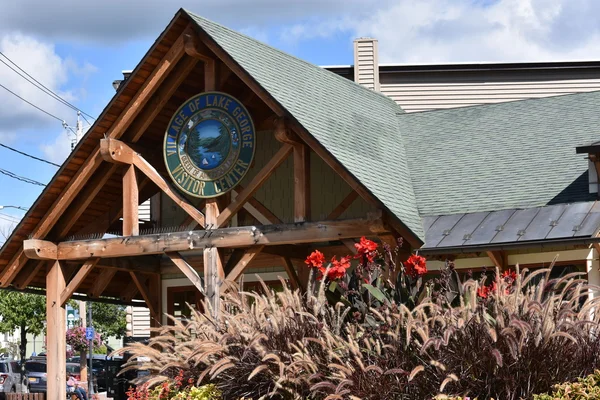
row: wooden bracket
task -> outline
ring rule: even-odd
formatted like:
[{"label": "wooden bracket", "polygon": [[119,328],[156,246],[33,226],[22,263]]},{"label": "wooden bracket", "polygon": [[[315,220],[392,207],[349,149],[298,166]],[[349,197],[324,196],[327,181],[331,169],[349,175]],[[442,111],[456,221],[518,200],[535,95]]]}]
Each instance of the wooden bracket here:
[{"label": "wooden bracket", "polygon": [[289,144],[284,144],[278,151],[256,175],[252,179],[243,190],[239,192],[236,198],[232,200],[230,204],[222,211],[218,217],[216,227],[221,227],[228,223],[235,213],[240,210],[247,201],[251,197],[285,160],[293,150],[293,146]]},{"label": "wooden bracket", "polygon": [[[88,295],[89,297],[94,298],[99,298],[108,286],[118,271],[116,269],[103,270],[94,283]],[[131,299],[127,300],[131,302]]]},{"label": "wooden bracket", "polygon": [[150,288],[146,283],[149,277],[136,272],[130,271],[130,275],[138,290],[144,299],[152,317],[156,319],[160,319],[159,310],[159,301],[158,294],[154,293],[151,293]]},{"label": "wooden bracket", "polygon": [[359,195],[356,191],[352,190],[332,211],[326,218],[328,220],[334,220],[339,218],[350,206],[356,199]]},{"label": "wooden bracket", "polygon": [[225,280],[228,281],[233,282],[237,281],[249,264],[262,250],[264,246],[249,247],[241,258],[228,274]]},{"label": "wooden bracket", "polygon": [[179,269],[192,283],[203,295],[205,293],[202,281],[197,271],[177,252],[170,252],[166,254],[171,260]]},{"label": "wooden bracket", "polygon": [[283,264],[286,272],[288,276],[291,287],[295,290],[298,289],[305,291],[305,288],[298,276],[291,260],[289,257],[282,257]]},{"label": "wooden bracket", "polygon": [[275,118],[274,127],[275,125],[274,134],[275,137],[279,142],[293,145],[304,144],[299,138],[289,127],[289,123],[285,117],[281,117],[276,119]]},{"label": "wooden bracket", "polygon": [[508,264],[508,260],[506,252],[502,251],[486,251],[487,254],[497,268],[501,271],[503,271],[507,268]]},{"label": "wooden bracket", "polygon": [[195,220],[200,226],[204,227],[205,223],[204,215],[199,211],[184,197],[177,191],[160,175],[156,169],[139,154],[135,152],[125,143],[115,139],[107,139],[101,139],[101,152],[103,157],[109,161],[135,165],[139,170],[153,182],[168,196]]},{"label": "wooden bracket", "polygon": [[76,290],[89,274],[98,262],[100,258],[94,258],[85,262],[81,267],[77,273],[70,281],[60,295],[61,307],[63,307]]}]

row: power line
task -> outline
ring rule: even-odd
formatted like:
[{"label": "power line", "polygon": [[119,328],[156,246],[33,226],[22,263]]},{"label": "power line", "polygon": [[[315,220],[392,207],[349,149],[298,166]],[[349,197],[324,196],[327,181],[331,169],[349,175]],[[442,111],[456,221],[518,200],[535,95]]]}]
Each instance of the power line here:
[{"label": "power line", "polygon": [[60,165],[49,161],[29,154],[18,150],[8,146],[1,143],[0,142],[0,147],[3,147],[7,149],[25,156],[36,160],[42,162],[58,167],[60,167]]},{"label": "power line", "polygon": [[45,187],[46,185],[37,181],[24,177],[18,175],[4,169],[0,168],[0,174],[2,174],[10,177],[17,180],[27,183],[40,186]]},{"label": "power line", "polygon": [[[70,103],[40,82],[24,70],[7,56],[4,53],[0,52],[1,57],[2,56],[24,74],[22,74],[16,70],[10,65],[1,59],[0,61],[24,79],[45,93],[49,95],[60,102],[69,107],[84,114],[93,119],[95,118],[79,109],[79,108]],[[22,75],[25,74],[26,76]],[[34,82],[30,81],[33,80]]]},{"label": "power line", "polygon": [[53,118],[56,119],[62,123],[64,120],[46,111],[32,103],[15,93],[10,90],[1,84],[0,83],[0,87],[4,89],[18,98],[35,108]]},{"label": "power line", "polygon": [[9,214],[1,213],[0,211],[0,218],[7,219],[9,219],[14,220],[10,222],[16,222],[16,223],[20,222],[20,219]]}]

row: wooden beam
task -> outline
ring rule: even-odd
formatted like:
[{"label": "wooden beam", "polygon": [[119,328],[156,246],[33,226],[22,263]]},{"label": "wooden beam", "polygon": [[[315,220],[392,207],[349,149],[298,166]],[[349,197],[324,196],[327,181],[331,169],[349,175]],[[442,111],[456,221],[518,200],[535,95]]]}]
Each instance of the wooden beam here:
[{"label": "wooden beam", "polygon": [[47,379],[47,390],[46,395],[48,399],[63,399],[65,394],[66,380],[65,374],[66,366],[66,344],[65,340],[66,330],[66,311],[64,307],[61,303],[61,294],[64,290],[66,285],[62,266],[60,261],[56,261],[52,265],[46,277],[46,357]]},{"label": "wooden beam", "polygon": [[75,276],[70,281],[65,288],[61,293],[60,298],[60,304],[63,308],[67,302],[80,285],[90,273],[99,260],[99,258],[93,258],[86,261],[81,267]]},{"label": "wooden beam", "polygon": [[596,250],[596,253],[600,255],[600,243],[592,243],[592,247]]},{"label": "wooden beam", "polygon": [[[154,69],[148,78],[110,128],[105,135],[110,138],[120,138],[162,82],[183,55],[183,37],[180,36]],[[31,238],[44,238],[56,222],[64,213],[81,189],[90,179],[101,163],[102,159],[98,147],[88,158],[72,179],[35,228],[31,231]],[[0,287],[7,287],[25,264],[26,258],[20,249],[5,268],[0,278]]]},{"label": "wooden beam", "polygon": [[279,150],[267,163],[252,179],[244,189],[240,191],[235,199],[222,211],[218,217],[216,227],[220,227],[226,224],[232,217],[248,200],[273,173],[283,162],[292,151],[294,146],[285,143]]},{"label": "wooden beam", "polygon": [[225,279],[226,281],[233,282],[237,281],[240,276],[241,276],[248,265],[262,250],[265,246],[255,246],[247,249],[245,253],[229,273]]},{"label": "wooden beam", "polygon": [[311,194],[310,193],[310,149],[305,144],[298,144],[294,146],[293,154],[294,162],[294,222],[304,222],[310,220],[310,214],[311,210],[310,205]]},{"label": "wooden beam", "polygon": [[[161,276],[157,274],[152,274],[154,275],[150,275],[148,283],[149,293],[150,297],[154,304],[155,310],[154,315],[151,315],[150,326],[152,328],[159,328],[162,324],[162,293]],[[151,331],[151,337],[155,337],[158,333],[155,331]]]},{"label": "wooden beam", "polygon": [[202,281],[197,271],[177,252],[171,252],[166,254],[171,260],[179,269],[192,283],[200,292],[204,294],[204,289]]},{"label": "wooden beam", "polygon": [[342,242],[352,253],[353,254],[357,254],[357,250],[355,246],[354,245],[356,242],[352,239],[343,239]]},{"label": "wooden beam", "polygon": [[289,279],[292,289],[295,290],[300,288],[303,292],[305,289],[304,285],[301,283],[294,266],[290,258],[288,257],[282,257],[283,264]]},{"label": "wooden beam", "polygon": [[[224,228],[208,231],[179,232],[123,238],[109,238],[105,239],[63,242],[58,244],[58,260],[74,260],[95,257],[107,258],[157,254],[165,252],[178,252],[215,247],[226,248],[246,247],[256,245],[275,245],[309,243],[333,241],[364,236],[371,236],[387,232],[380,215],[368,218],[274,225]],[[38,259],[57,259],[52,250],[57,247],[55,243],[25,240],[24,245]],[[45,249],[46,243],[51,250]],[[50,253],[50,257],[43,256]]]},{"label": "wooden beam", "polygon": [[326,218],[328,220],[334,220],[339,218],[350,206],[359,196],[356,191],[352,190],[334,209]]},{"label": "wooden beam", "polygon": [[[184,44],[185,52],[190,56],[196,58],[205,62],[215,61],[215,59],[208,54],[206,54],[207,52],[204,48],[204,46],[196,34],[195,30],[189,28],[183,33],[184,39]],[[206,89],[209,90],[215,90],[213,89]]]},{"label": "wooden beam", "polygon": [[28,239],[26,245],[24,241],[24,249],[23,251],[26,256],[31,259],[41,259],[54,260],[58,259],[58,248],[53,242],[37,239]]},{"label": "wooden beam", "polygon": [[506,252],[502,251],[486,251],[487,254],[494,264],[500,271],[504,271],[507,267],[508,265]]},{"label": "wooden beam", "polygon": [[88,295],[89,297],[94,298],[99,298],[111,282],[118,271],[115,269],[109,269],[101,272],[96,280],[93,285]]},{"label": "wooden beam", "polygon": [[159,174],[157,170],[140,155],[134,151],[126,143],[113,139],[101,139],[102,156],[114,162],[116,162],[135,165],[139,170],[153,182],[201,226],[203,227],[205,223],[204,215],[199,211],[166,180]]},{"label": "wooden beam", "polygon": [[110,165],[101,166],[95,175],[86,185],[86,189],[77,196],[77,200],[69,206],[67,210],[56,225],[52,230],[52,237],[58,239],[63,239],[75,224],[83,213],[98,194],[113,174],[119,167],[117,164],[108,164]]},{"label": "wooden beam", "polygon": [[130,272],[130,275],[138,290],[145,302],[150,312],[151,316],[156,318],[158,314],[158,305],[154,296],[150,293],[150,289],[146,282],[150,277],[134,272]]},{"label": "wooden beam", "polygon": [[[210,304],[213,315],[217,316],[220,308],[220,288],[224,278],[223,263],[217,247],[211,246],[206,246],[203,251],[203,260],[205,292],[208,303]],[[206,223],[207,228],[217,227],[218,219],[220,211],[217,198],[211,198],[206,200]]]},{"label": "wooden beam", "polygon": [[123,176],[123,236],[135,236],[139,235],[139,208],[138,210],[139,202],[139,195],[136,174],[134,165],[128,165]]},{"label": "wooden beam", "polygon": [[32,280],[36,277],[39,272],[49,261],[40,260],[39,261],[30,263],[23,268],[19,274],[13,282],[13,286],[19,289],[23,289],[27,288]]},{"label": "wooden beam", "polygon": [[144,109],[131,125],[125,137],[127,141],[134,143],[138,141],[165,106],[179,87],[185,80],[198,62],[196,58],[184,57],[173,71],[164,81],[156,91]]}]

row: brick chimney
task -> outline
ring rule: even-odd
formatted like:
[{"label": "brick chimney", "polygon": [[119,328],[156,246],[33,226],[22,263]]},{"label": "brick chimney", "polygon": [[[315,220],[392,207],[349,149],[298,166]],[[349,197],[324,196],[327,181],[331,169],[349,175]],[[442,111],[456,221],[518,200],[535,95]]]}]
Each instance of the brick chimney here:
[{"label": "brick chimney", "polygon": [[379,82],[378,45],[378,41],[376,39],[368,38],[361,38],[354,40],[354,81],[372,90],[379,91],[380,87]]}]

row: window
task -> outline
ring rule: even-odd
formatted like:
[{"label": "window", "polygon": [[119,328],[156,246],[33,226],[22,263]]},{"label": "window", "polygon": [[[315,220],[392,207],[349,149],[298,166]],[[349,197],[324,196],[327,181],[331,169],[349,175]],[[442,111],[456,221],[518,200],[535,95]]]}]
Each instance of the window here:
[{"label": "window", "polygon": [[46,371],[46,364],[42,363],[32,362],[28,362],[25,364],[25,368],[27,372],[45,373]]},{"label": "window", "polygon": [[0,373],[8,373],[8,364],[6,363],[0,363]]},{"label": "window", "polygon": [[[202,309],[201,303],[202,299],[202,295],[195,286],[185,286],[181,287],[171,287],[167,288],[167,313],[172,316],[181,321],[184,321],[191,316],[191,311],[187,304],[198,310]],[[173,324],[173,322],[169,320],[169,324]]]}]

